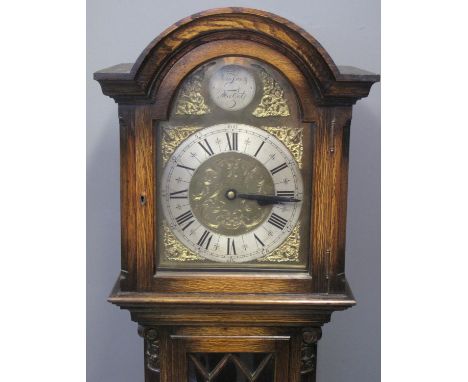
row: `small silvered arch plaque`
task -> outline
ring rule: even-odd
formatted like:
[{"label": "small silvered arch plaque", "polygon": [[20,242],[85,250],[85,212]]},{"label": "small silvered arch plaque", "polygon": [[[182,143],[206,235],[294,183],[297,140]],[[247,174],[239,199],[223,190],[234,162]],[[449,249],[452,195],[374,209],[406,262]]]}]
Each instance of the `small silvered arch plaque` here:
[{"label": "small silvered arch plaque", "polygon": [[255,95],[256,87],[255,80],[252,74],[247,70],[241,66],[237,65],[225,65],[216,71],[211,78],[209,82],[209,90],[211,98],[216,105],[225,110],[232,111],[237,111],[243,109],[251,102]]}]

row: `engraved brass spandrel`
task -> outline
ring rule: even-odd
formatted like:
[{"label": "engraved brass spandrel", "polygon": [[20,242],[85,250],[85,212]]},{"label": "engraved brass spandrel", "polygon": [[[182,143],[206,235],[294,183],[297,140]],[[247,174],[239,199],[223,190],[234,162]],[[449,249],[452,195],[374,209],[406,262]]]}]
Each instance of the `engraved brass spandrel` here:
[{"label": "engraved brass spandrel", "polygon": [[282,245],[278,248],[269,254],[261,258],[257,259],[257,262],[291,263],[295,263],[299,262],[300,244],[300,223],[297,223],[295,227],[291,233]]},{"label": "engraved brass spandrel", "polygon": [[162,131],[162,138],[161,145],[163,164],[167,162],[178,146],[187,138],[194,133],[200,129],[200,127],[187,126],[173,127],[167,126],[163,126]]},{"label": "engraved brass spandrel", "polygon": [[229,152],[216,155],[202,163],[197,169],[192,178],[189,189],[190,206],[194,214],[202,224],[213,232],[226,236],[242,235],[255,229],[267,219],[271,210],[272,206],[260,206],[256,201],[237,198],[230,200],[226,197],[226,192],[233,189],[238,193],[248,193],[268,195],[273,195],[275,190],[272,177],[266,168],[257,160],[245,154]]},{"label": "engraved brass spandrel", "polygon": [[286,99],[284,97],[284,91],[280,84],[264,69],[258,65],[253,65],[259,69],[259,73],[263,84],[263,94],[259,105],[253,112],[252,114],[257,117],[289,116],[290,112]]},{"label": "engraved brass spandrel", "polygon": [[167,224],[163,222],[163,234],[164,252],[166,260],[176,262],[194,262],[206,260],[197,254],[192,252],[177,239],[173,234]]},{"label": "engraved brass spandrel", "polygon": [[203,72],[197,72],[190,76],[183,84],[178,96],[175,114],[180,115],[202,115],[210,113],[211,111],[209,107],[206,103],[202,91],[204,75]]},{"label": "engraved brass spandrel", "polygon": [[260,127],[267,131],[271,134],[278,138],[288,149],[291,153],[296,161],[300,169],[303,167],[303,127],[302,126],[298,127]]}]

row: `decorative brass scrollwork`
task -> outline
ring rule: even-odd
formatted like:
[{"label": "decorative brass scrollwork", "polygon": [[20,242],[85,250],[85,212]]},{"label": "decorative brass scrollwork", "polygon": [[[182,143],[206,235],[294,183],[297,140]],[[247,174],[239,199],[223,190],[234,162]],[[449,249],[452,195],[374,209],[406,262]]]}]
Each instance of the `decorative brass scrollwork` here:
[{"label": "decorative brass scrollwork", "polygon": [[257,160],[247,155],[235,152],[227,152],[216,155],[202,163],[197,169],[192,178],[190,185],[190,203],[192,211],[199,221],[213,232],[228,236],[245,234],[253,230],[266,220],[271,210],[271,206],[260,206],[257,202],[243,199],[228,200],[225,195],[226,190],[235,189],[242,183],[242,192],[247,193],[270,195],[274,194],[274,187],[273,180],[268,170]]},{"label": "decorative brass scrollwork", "polygon": [[196,131],[200,129],[200,127],[186,126],[170,127],[172,126],[163,126],[162,131],[162,138],[161,147],[162,153],[163,165],[167,162],[175,150],[181,143],[183,141]]},{"label": "decorative brass scrollwork", "polygon": [[205,260],[205,259],[196,254],[191,251],[184,245],[175,237],[166,223],[163,223],[163,236],[164,250],[166,260],[170,261],[179,262],[189,262]]},{"label": "decorative brass scrollwork", "polygon": [[298,222],[295,227],[291,233],[281,246],[269,254],[264,257],[257,259],[258,262],[286,263],[292,263],[299,262],[300,244],[300,223]]},{"label": "decorative brass scrollwork", "polygon": [[302,168],[303,150],[303,127],[284,127],[263,127],[262,128],[278,138],[288,149],[291,153],[298,164],[299,168]]},{"label": "decorative brass scrollwork", "polygon": [[190,76],[183,84],[178,96],[178,101],[177,101],[175,114],[180,115],[202,115],[210,113],[210,109],[206,103],[202,93],[202,89],[204,74],[201,72],[197,72]]},{"label": "decorative brass scrollwork", "polygon": [[264,69],[260,65],[255,65],[258,69],[263,83],[263,94],[259,106],[254,110],[252,114],[257,117],[284,116],[290,116],[290,111],[286,100],[284,97],[284,91],[278,82]]}]

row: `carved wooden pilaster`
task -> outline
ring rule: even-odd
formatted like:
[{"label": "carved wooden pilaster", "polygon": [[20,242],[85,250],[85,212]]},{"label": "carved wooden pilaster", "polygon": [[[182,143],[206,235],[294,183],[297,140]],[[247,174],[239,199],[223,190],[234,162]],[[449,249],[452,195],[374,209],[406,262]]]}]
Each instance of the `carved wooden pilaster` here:
[{"label": "carved wooden pilaster", "polygon": [[321,328],[305,328],[302,333],[301,356],[301,382],[315,382],[316,378],[317,348],[317,342],[321,337],[322,333]]},{"label": "carved wooden pilaster", "polygon": [[146,327],[139,325],[138,330],[138,334],[143,338],[145,342],[144,351],[145,361],[145,365],[146,369],[155,373],[160,373],[160,338],[158,330],[154,328],[150,327]]}]

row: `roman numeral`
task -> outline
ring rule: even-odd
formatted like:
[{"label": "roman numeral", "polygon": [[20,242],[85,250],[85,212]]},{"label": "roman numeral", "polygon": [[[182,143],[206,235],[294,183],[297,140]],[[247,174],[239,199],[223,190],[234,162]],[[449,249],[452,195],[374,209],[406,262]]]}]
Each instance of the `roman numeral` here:
[{"label": "roman numeral", "polygon": [[295,196],[295,192],[293,191],[277,191],[277,196],[289,197],[293,197]]},{"label": "roman numeral", "polygon": [[177,223],[177,224],[181,225],[189,220],[193,217],[192,211],[190,210],[180,215],[175,219]]},{"label": "roman numeral", "polygon": [[182,229],[182,231],[183,231],[189,227],[192,223],[194,223],[195,220],[192,220],[188,222]]},{"label": "roman numeral", "polygon": [[236,255],[236,251],[235,246],[234,239],[228,238],[227,241],[227,255],[230,255],[232,249],[232,254]]},{"label": "roman numeral", "polygon": [[232,136],[230,140],[229,133],[226,133],[227,140],[228,142],[229,150],[233,151],[237,151],[238,149],[238,133],[232,133],[231,132]]},{"label": "roman numeral", "polygon": [[[188,191],[187,189],[185,190],[183,190],[170,193],[170,199],[187,199],[188,197]],[[183,195],[181,195],[185,193],[187,193],[187,194]]]},{"label": "roman numeral", "polygon": [[266,246],[264,244],[256,234],[254,234],[254,236],[257,242],[259,242],[262,246],[262,247]]},{"label": "roman numeral", "polygon": [[180,164],[177,164],[177,167],[183,168],[191,171],[195,171],[196,170],[190,167],[185,166]]},{"label": "roman numeral", "polygon": [[287,164],[285,163],[282,164],[276,167],[271,170],[270,171],[272,175],[276,174],[277,173],[286,168],[287,168]]},{"label": "roman numeral", "polygon": [[278,228],[282,230],[283,230],[287,222],[287,220],[278,215],[274,213],[272,213],[272,214],[268,220],[269,223]]},{"label": "roman numeral", "polygon": [[257,157],[258,152],[259,153],[265,142],[263,141],[258,148],[254,155],[254,157]]},{"label": "roman numeral", "polygon": [[209,246],[213,235],[212,234],[211,235],[209,231],[205,230],[203,234],[201,236],[197,244],[202,247],[206,240],[206,244],[205,249],[208,249]]},{"label": "roman numeral", "polygon": [[208,155],[209,156],[214,155],[214,153],[210,145],[207,140],[208,139],[204,139],[206,146],[205,148],[205,146],[202,142],[198,142],[199,144]]}]

